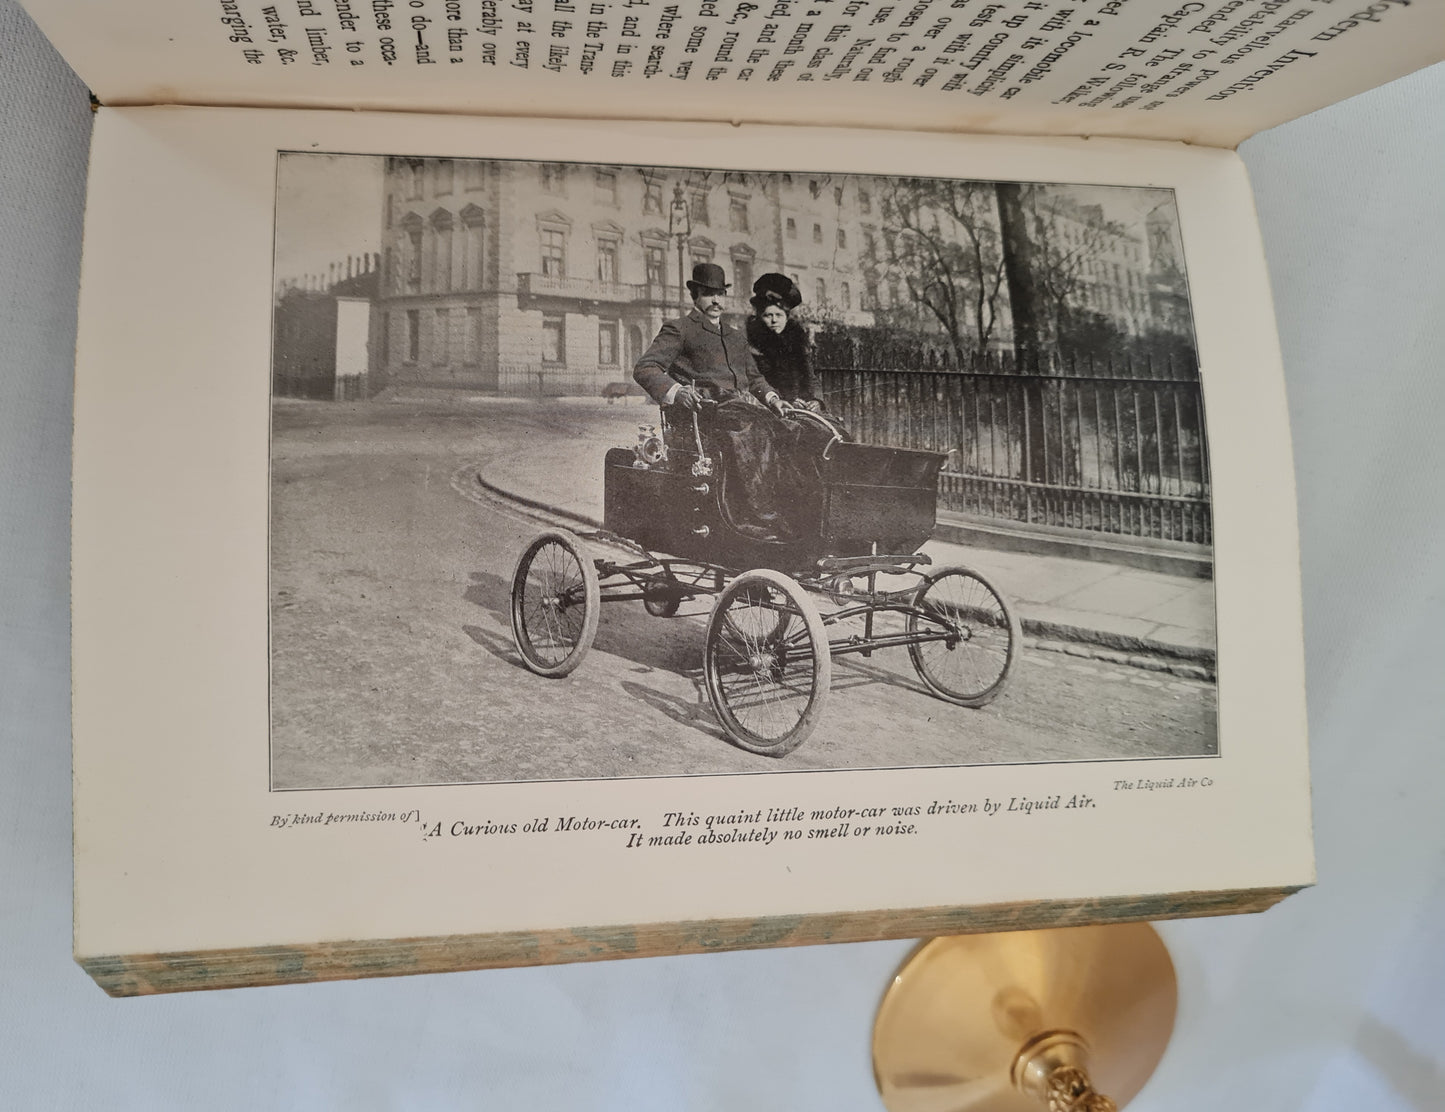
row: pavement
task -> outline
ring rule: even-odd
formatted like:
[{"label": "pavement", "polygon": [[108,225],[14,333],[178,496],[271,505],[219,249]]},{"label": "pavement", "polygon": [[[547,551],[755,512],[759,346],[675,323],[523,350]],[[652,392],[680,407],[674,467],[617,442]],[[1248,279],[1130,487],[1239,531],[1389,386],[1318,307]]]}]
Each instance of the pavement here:
[{"label": "pavement", "polygon": [[[1031,647],[1115,662],[1196,679],[1215,678],[1215,605],[1213,581],[1086,559],[970,547],[935,539],[923,546],[936,566],[962,565],[981,572],[1017,606],[1027,642]],[[607,448],[635,443],[639,424],[656,424],[656,409],[639,399],[626,399],[610,404],[598,399],[554,399],[545,404],[566,407],[575,436],[539,437],[506,454],[486,460],[478,466],[478,480],[491,494],[576,525],[600,528],[603,514],[602,458]],[[952,516],[940,511],[941,524]]]}]

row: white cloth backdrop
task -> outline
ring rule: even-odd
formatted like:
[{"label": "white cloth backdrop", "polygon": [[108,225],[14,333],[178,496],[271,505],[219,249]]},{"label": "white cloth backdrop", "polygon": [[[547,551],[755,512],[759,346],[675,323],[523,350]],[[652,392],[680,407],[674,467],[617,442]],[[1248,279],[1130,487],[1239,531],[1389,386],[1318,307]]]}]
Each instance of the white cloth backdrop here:
[{"label": "white cloth backdrop", "polygon": [[[83,88],[11,0],[0,0],[0,513],[0,1104],[10,1108],[225,1109],[827,1110],[877,1110],[867,1050],[876,998],[909,944],[885,943],[109,1001],[69,959],[68,474],[71,351],[89,114]],[[1445,500],[1439,492],[1445,469],[1445,267],[1445,68],[1438,67],[1254,139],[1248,145],[1277,301],[1298,459],[1320,885],[1264,916],[1165,925],[1181,975],[1182,1014],[1165,1064],[1134,1106],[1141,1112],[1234,1109],[1414,1111],[1440,1107],[1445,1059],[1445,710]]]}]

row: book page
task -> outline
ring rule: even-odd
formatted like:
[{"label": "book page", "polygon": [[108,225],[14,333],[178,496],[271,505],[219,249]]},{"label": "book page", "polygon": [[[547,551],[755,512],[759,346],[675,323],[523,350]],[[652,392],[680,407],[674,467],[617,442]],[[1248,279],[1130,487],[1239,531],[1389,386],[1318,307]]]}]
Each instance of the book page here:
[{"label": "book page", "polygon": [[74,0],[28,0],[28,9],[102,101],[112,105],[178,104],[374,108],[507,115],[744,121],[1028,134],[1132,136],[1231,147],[1252,134],[1445,57],[1445,10],[1427,0],[1201,0],[993,0],[918,1],[874,0],[507,0],[153,0],[143,5],[93,5]]},{"label": "book page", "polygon": [[[74,732],[77,955],[101,955],[1288,886],[1312,881],[1297,552],[1287,416],[1269,297],[1246,179],[1233,153],[1128,142],[976,138],[692,125],[525,123],[461,118],[207,109],[104,109],[94,137],[78,344],[74,484]],[[1105,557],[1000,553],[935,536],[899,591],[817,564],[786,576],[718,565],[683,591],[626,594],[642,546],[587,522],[625,509],[638,532],[677,506],[608,483],[653,478],[690,493],[720,472],[673,473],[637,434],[659,411],[629,387],[633,309],[665,335],[682,311],[674,246],[693,285],[721,276],[737,299],[784,280],[817,345],[821,408],[859,433],[826,456],[940,462],[938,520],[971,489],[1036,490],[1039,507],[1073,489],[1079,510],[1033,533],[1082,537]],[[935,264],[888,254],[877,292],[846,253],[873,220],[881,253],[937,225],[957,247],[976,237],[987,274],[1012,276],[951,355],[949,333],[917,314]],[[1124,641],[1068,641],[1066,604],[1106,612],[1123,593],[1150,612]],[[687,240],[669,239],[652,275],[653,180],[691,183]],[[579,538],[610,598],[527,571],[571,552],[557,537]],[[960,423],[963,449],[898,455],[917,422],[939,412]],[[1169,574],[1097,563],[1127,550],[1196,563]],[[1049,361],[1065,335],[1114,348],[1088,363]],[[820,613],[834,653],[828,692],[808,643]],[[862,351],[885,334],[908,366],[868,370]],[[873,470],[835,481],[845,521]],[[898,477],[873,507],[886,515],[911,489],[934,487]],[[932,214],[907,235],[894,232],[913,204]],[[1026,562],[1047,573],[1023,610]],[[1056,313],[1041,291],[1075,276]],[[1058,473],[1062,451],[1090,474]]]}]

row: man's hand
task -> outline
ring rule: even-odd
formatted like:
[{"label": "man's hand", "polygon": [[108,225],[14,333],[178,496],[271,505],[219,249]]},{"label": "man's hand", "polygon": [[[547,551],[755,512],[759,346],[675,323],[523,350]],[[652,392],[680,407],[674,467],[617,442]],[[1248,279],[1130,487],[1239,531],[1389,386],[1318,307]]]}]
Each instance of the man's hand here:
[{"label": "man's hand", "polygon": [[774,413],[781,417],[785,415],[788,410],[788,406],[775,392],[767,396],[765,403]]},{"label": "man's hand", "polygon": [[672,404],[680,407],[690,412],[695,412],[700,409],[703,401],[703,396],[695,387],[688,385],[680,385],[673,399]]},{"label": "man's hand", "polygon": [[809,411],[816,414],[821,414],[822,410],[822,403],[814,399],[800,399],[797,404]]}]

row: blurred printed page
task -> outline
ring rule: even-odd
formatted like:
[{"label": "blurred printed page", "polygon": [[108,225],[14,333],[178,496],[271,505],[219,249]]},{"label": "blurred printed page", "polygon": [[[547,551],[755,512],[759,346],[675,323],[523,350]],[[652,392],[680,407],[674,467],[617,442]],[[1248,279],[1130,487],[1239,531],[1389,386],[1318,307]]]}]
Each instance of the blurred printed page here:
[{"label": "blurred printed page", "polygon": [[1445,5],[1426,0],[964,0],[699,0],[670,4],[654,0],[153,0],[102,6],[79,0],[25,0],[32,15],[103,103],[113,106],[168,104],[363,108],[507,115],[814,124],[1037,135],[1100,135],[1177,140],[1228,148],[1257,132],[1445,58]]}]

